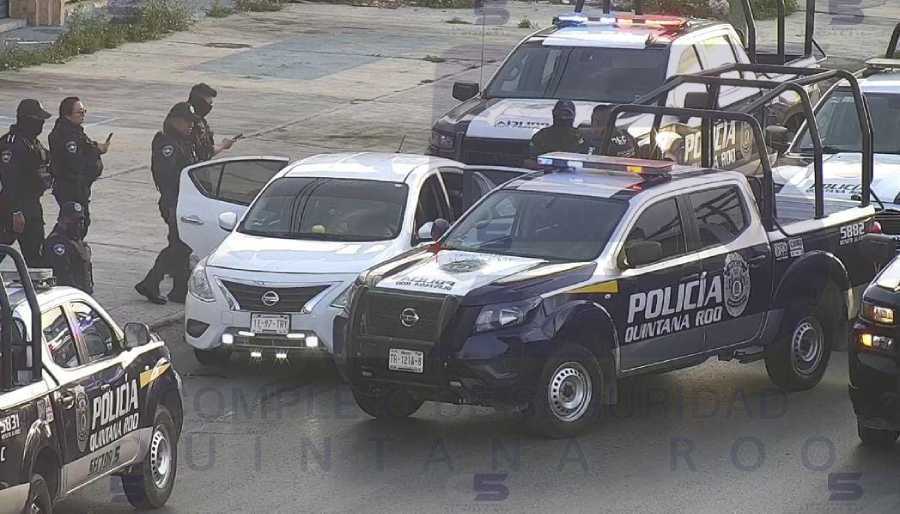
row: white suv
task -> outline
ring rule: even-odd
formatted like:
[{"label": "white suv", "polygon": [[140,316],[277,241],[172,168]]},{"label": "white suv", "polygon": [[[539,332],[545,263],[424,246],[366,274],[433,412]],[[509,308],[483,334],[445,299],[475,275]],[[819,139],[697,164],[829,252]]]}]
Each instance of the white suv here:
[{"label": "white suv", "polygon": [[438,219],[454,220],[462,211],[462,165],[451,160],[417,155],[369,153],[318,155],[291,164],[287,158],[243,157],[215,160],[184,169],[178,208],[179,229],[183,239],[201,259],[191,275],[185,315],[185,337],[202,364],[222,363],[232,351],[247,351],[253,359],[269,355],[282,360],[299,351],[334,351],[333,322],[346,300],[346,289],[360,272],[430,239],[431,223]]}]

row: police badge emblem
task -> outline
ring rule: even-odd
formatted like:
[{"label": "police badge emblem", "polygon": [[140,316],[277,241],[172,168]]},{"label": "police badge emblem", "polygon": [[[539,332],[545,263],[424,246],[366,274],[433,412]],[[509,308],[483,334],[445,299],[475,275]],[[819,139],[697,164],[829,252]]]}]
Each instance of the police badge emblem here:
[{"label": "police badge emblem", "polygon": [[11,162],[12,158],[12,152],[8,150],[4,151],[0,155],[0,162],[1,160],[3,164],[8,164]]},{"label": "police badge emblem", "polygon": [[89,404],[87,396],[82,386],[76,386],[70,389],[75,397],[75,413],[76,437],[78,448],[83,453],[87,451],[90,434],[90,421]]},{"label": "police badge emblem", "polygon": [[466,273],[476,271],[484,266],[484,261],[477,259],[467,259],[463,260],[453,261],[440,266],[441,270],[452,273]]},{"label": "police badge emblem", "polygon": [[174,147],[171,145],[166,145],[161,148],[161,152],[163,156],[167,158],[171,157],[174,153]]},{"label": "police badge emblem", "polygon": [[74,141],[70,141],[66,143],[65,147],[68,152],[73,154],[77,153],[78,147],[77,148],[77,143]]},{"label": "police badge emblem", "polygon": [[730,316],[735,317],[739,317],[744,311],[748,303],[751,289],[751,283],[749,270],[749,266],[740,254],[736,253],[731,253],[726,256],[723,272],[723,282],[725,297],[725,307]]}]

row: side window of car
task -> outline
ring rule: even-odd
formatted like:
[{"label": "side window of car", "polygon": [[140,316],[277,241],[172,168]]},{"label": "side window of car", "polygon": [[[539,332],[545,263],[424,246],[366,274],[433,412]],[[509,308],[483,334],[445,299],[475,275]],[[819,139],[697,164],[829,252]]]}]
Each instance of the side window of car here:
[{"label": "side window of car", "polygon": [[736,239],[749,225],[749,217],[742,197],[737,187],[729,186],[695,192],[688,195],[696,219],[700,240],[700,248],[727,244]]},{"label": "side window of car", "polygon": [[464,207],[463,182],[463,176],[461,170],[454,168],[442,168],[440,171],[442,180],[448,193],[453,220],[462,215]]},{"label": "side window of car", "polygon": [[678,74],[693,74],[702,71],[700,60],[695,46],[692,46],[685,48],[680,58],[676,72]]},{"label": "side window of car", "polygon": [[628,235],[625,243],[626,247],[637,242],[646,241],[656,242],[660,244],[662,252],[659,261],[665,260],[685,253],[686,247],[683,226],[675,199],[671,198],[659,202],[646,209],[640,216]]},{"label": "side window of car", "polygon": [[223,164],[219,163],[195,168],[191,169],[188,173],[195,186],[201,194],[210,198],[216,198],[218,187],[223,168]]},{"label": "side window of car", "polygon": [[[705,69],[717,68],[729,64],[734,64],[738,61],[733,48],[728,40],[725,36],[717,36],[706,40],[701,43],[704,55],[703,63]],[[740,78],[739,72],[731,72],[721,75],[725,78]]]},{"label": "side window of car", "polygon": [[42,331],[53,360],[58,366],[65,368],[73,368],[82,364],[74,337],[64,312],[62,308],[58,307],[42,313]]},{"label": "side window of car", "polygon": [[286,165],[281,161],[252,160],[227,162],[222,173],[218,188],[217,198],[225,202],[235,203],[241,205],[249,205],[266,183]]},{"label": "side window of car", "polygon": [[87,353],[86,358],[88,362],[94,362],[116,355],[120,348],[115,333],[112,328],[97,311],[88,305],[80,302],[71,304],[71,309],[75,319],[76,327],[84,342]]},{"label": "side window of car", "polygon": [[444,204],[442,192],[436,175],[432,175],[424,183],[420,191],[418,202],[416,208],[416,229],[427,222],[436,220],[437,218],[446,217],[444,213]]}]

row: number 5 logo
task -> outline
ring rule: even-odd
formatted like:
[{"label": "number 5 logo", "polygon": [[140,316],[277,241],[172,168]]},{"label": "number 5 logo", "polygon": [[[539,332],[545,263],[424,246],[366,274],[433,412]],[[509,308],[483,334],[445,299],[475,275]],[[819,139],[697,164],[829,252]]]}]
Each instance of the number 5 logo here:
[{"label": "number 5 logo", "polygon": [[508,476],[506,473],[495,473],[491,474],[475,474],[473,477],[473,489],[477,494],[474,501],[483,501],[496,502],[506,500],[509,496],[509,489],[504,483]]}]

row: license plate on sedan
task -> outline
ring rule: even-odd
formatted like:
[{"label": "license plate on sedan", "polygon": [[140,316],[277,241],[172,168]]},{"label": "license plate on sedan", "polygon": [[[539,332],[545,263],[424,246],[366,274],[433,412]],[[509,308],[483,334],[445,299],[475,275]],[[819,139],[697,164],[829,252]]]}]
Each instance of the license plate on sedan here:
[{"label": "license plate on sedan", "polygon": [[424,353],[420,351],[390,348],[389,351],[389,356],[388,369],[394,371],[404,371],[418,373],[423,373],[424,367]]},{"label": "license plate on sedan", "polygon": [[290,330],[290,314],[261,314],[253,313],[251,316],[251,331],[256,334],[266,334],[287,335]]}]

